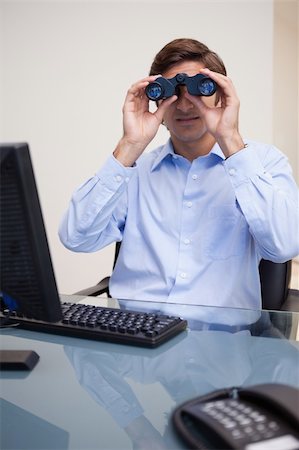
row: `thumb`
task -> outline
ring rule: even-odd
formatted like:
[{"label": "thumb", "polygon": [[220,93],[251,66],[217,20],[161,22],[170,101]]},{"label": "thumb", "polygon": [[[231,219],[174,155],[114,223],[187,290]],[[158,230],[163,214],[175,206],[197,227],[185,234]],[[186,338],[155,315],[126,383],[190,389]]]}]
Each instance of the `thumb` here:
[{"label": "thumb", "polygon": [[186,93],[186,98],[188,98],[193,105],[198,109],[201,115],[204,115],[210,109],[203,101],[201,97],[202,96],[193,96],[188,93]]},{"label": "thumb", "polygon": [[173,96],[162,101],[162,102],[158,107],[155,113],[156,118],[161,122],[163,121],[163,118],[166,111],[169,107],[170,105],[176,101],[178,97],[175,95],[173,95]]}]

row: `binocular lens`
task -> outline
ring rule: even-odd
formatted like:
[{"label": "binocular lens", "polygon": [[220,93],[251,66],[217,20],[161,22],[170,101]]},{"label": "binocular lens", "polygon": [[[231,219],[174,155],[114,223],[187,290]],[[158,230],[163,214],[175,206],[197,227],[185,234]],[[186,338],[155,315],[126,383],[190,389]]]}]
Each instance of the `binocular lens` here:
[{"label": "binocular lens", "polygon": [[199,91],[202,96],[209,96],[213,95],[216,90],[216,86],[214,81],[212,79],[208,78],[204,79],[203,79],[199,82],[198,87]]},{"label": "binocular lens", "polygon": [[159,83],[155,82],[151,83],[146,87],[146,94],[150,100],[158,100],[162,95],[162,91],[163,91],[162,87]]}]

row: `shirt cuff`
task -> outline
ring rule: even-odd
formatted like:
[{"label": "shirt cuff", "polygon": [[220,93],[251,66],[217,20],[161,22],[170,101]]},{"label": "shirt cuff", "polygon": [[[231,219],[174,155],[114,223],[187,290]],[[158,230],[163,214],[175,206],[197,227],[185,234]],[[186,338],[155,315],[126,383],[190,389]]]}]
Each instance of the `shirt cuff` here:
[{"label": "shirt cuff", "polygon": [[237,186],[243,183],[247,182],[254,177],[263,175],[263,177],[266,173],[265,169],[260,160],[255,149],[249,145],[241,151],[235,153],[230,157],[225,160],[224,165],[226,172],[230,178],[233,185]]},{"label": "shirt cuff", "polygon": [[113,191],[117,191],[123,184],[127,184],[136,172],[136,167],[126,167],[121,164],[112,154],[106,161],[99,171],[96,172],[96,176],[99,180],[101,184],[105,185],[109,190]]}]

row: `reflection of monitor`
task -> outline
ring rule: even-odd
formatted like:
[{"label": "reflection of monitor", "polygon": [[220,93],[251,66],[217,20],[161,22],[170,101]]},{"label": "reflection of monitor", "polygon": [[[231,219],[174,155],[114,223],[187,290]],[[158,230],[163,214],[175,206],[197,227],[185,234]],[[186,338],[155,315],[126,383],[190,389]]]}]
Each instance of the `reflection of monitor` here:
[{"label": "reflection of monitor", "polygon": [[61,450],[69,448],[69,433],[65,430],[26,410],[4,399],[0,399],[1,419],[1,425],[0,448],[8,450],[22,449],[23,450],[38,450],[42,449]]},{"label": "reflection of monitor", "polygon": [[17,310],[27,316],[56,323],[62,317],[60,300],[58,294],[45,231],[28,145],[23,144],[0,144],[0,164],[1,168],[0,187],[0,207],[1,211],[0,230],[1,248],[0,253],[1,275],[0,283],[1,301],[9,309]]}]

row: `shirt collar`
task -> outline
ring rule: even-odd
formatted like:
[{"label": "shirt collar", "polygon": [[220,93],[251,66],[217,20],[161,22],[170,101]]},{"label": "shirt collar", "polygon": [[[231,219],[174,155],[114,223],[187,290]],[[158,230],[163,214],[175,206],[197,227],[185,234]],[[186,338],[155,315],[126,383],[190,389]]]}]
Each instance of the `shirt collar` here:
[{"label": "shirt collar", "polygon": [[170,155],[175,156],[171,140],[170,138],[163,147],[155,159],[152,165],[151,171],[154,171],[166,157]]},{"label": "shirt collar", "polygon": [[209,154],[214,154],[218,156],[222,159],[225,160],[226,158],[221,149],[218,143],[215,143],[211,150]]},{"label": "shirt collar", "polygon": [[[175,154],[171,140],[170,138],[162,148],[160,152],[154,160],[153,164],[152,165],[151,171],[154,171],[160,164],[164,159],[170,155],[173,157],[177,157],[179,156]],[[225,157],[218,143],[215,143],[208,155],[214,154],[219,157],[223,160],[225,160]]]}]

